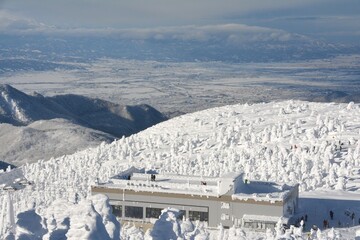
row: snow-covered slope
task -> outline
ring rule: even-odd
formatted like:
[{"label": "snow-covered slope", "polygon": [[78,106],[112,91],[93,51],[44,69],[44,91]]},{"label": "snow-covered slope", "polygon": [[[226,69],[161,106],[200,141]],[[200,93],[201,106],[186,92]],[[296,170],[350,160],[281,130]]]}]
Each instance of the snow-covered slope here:
[{"label": "snow-covered slope", "polygon": [[82,96],[69,94],[50,97],[45,97],[36,93],[32,96],[26,94],[8,85],[0,85],[0,122],[16,125],[26,125],[38,120],[45,120],[57,118],[61,118],[66,119],[82,126],[91,128],[108,133],[117,137],[126,136],[142,130],[166,119],[160,112],[148,105],[127,106],[113,103],[99,99],[94,99]]},{"label": "snow-covered slope", "polygon": [[84,149],[97,146],[102,142],[110,142],[115,139],[112,135],[88,128],[80,126],[63,119],[51,119],[49,120],[40,120],[32,123],[27,126],[14,126],[6,123],[0,124],[0,145],[2,146],[0,149],[0,159],[4,159],[9,163],[20,166],[26,163],[32,163],[42,159],[48,160],[53,157],[59,157],[66,154],[71,154]]},{"label": "snow-covered slope", "polygon": [[[33,121],[41,119],[46,119],[59,117],[65,113],[65,109],[63,109],[59,106],[52,106],[52,110],[43,107],[41,101],[43,98],[39,99],[28,95],[14,88],[9,85],[0,85],[0,122],[5,123],[9,123],[15,125],[24,125],[28,124]],[[59,111],[59,114],[55,113]]]},{"label": "snow-covered slope", "polygon": [[[14,195],[15,211],[24,211],[28,201],[35,201],[39,212],[44,212],[55,199],[82,199],[89,196],[89,187],[98,177],[100,181],[105,181],[111,176],[132,165],[155,169],[160,172],[214,176],[233,171],[244,171],[249,178],[285,182],[299,182],[302,194],[312,191],[315,195],[319,190],[334,194],[342,195],[352,192],[354,198],[360,194],[360,143],[359,139],[360,121],[360,106],[356,104],[315,103],[296,101],[287,101],[250,105],[237,105],[211,109],[186,115],[169,120],[126,138],[121,139],[110,144],[102,144],[96,148],[57,158],[46,162],[42,161],[22,167],[15,171],[23,171],[28,179],[35,182],[34,188],[17,191]],[[1,202],[5,201],[3,195]]]},{"label": "snow-covered slope", "polygon": [[45,97],[39,94],[32,96],[26,94],[8,85],[0,85],[0,160],[17,165],[34,162],[40,159],[47,159],[73,153],[80,150],[98,145],[103,141],[109,142],[118,137],[132,134],[165,120],[167,118],[151,106],[145,105],[128,106],[116,104],[98,99],[94,99],[76,95],[65,95],[49,97]]}]

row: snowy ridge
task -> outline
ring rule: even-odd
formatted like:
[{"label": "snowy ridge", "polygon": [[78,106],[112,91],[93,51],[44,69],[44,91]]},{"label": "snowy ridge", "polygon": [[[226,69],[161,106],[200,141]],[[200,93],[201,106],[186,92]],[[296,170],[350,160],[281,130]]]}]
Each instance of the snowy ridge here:
[{"label": "snowy ridge", "polygon": [[67,154],[71,154],[79,150],[99,145],[103,141],[109,142],[118,137],[127,136],[163,121],[167,118],[151,106],[145,104],[132,106],[121,105],[99,99],[95,99],[77,95],[64,95],[49,97],[45,97],[39,94],[35,94],[34,96],[28,95],[8,85],[0,85],[0,145],[4,145],[0,150],[0,160],[17,165],[34,162],[40,159],[48,160],[51,157],[58,157]]},{"label": "snowy ridge", "polygon": [[5,86],[0,86],[1,93],[1,97],[0,102],[1,103],[0,107],[2,114],[6,111],[9,111],[9,113],[12,117],[18,121],[26,124],[30,122],[30,121],[23,112],[18,104],[15,99],[12,99],[9,93],[9,87]]},{"label": "snowy ridge", "polygon": [[2,97],[8,105],[7,107],[9,108],[12,114],[17,119],[22,122],[27,123],[29,120],[24,115],[21,111],[19,107],[14,100],[9,98],[9,97],[6,93],[2,92],[1,95]]},{"label": "snowy ridge", "polygon": [[82,126],[92,128],[112,135],[118,137],[125,135],[129,135],[142,130],[156,123],[166,120],[166,117],[150,106],[145,104],[133,106],[122,105],[99,99],[95,99],[73,94],[61,95],[50,97],[45,97],[39,94],[32,96],[26,94],[8,85],[0,85],[1,96],[0,99],[0,122],[23,126],[38,120],[47,120],[57,118],[63,118]]},{"label": "snowy ridge", "polygon": [[[26,178],[35,183],[33,190],[25,189],[14,194],[15,212],[25,211],[28,203],[34,201],[41,215],[53,201],[60,198],[72,201],[76,198],[83,199],[89,195],[90,187],[97,179],[104,181],[133,165],[140,168],[153,169],[163,173],[173,173],[219,177],[223,173],[244,171],[249,179],[267,180],[277,182],[300,183],[300,192],[318,190],[334,190],[338,189],[359,192],[359,185],[351,179],[359,179],[360,155],[359,131],[360,127],[360,108],[358,104],[313,103],[298,101],[279,102],[249,105],[235,105],[211,109],[182,116],[164,122],[132,136],[107,144],[103,143],[98,147],[58,158],[26,165],[21,168]],[[0,204],[4,202],[5,196],[1,195]]]}]

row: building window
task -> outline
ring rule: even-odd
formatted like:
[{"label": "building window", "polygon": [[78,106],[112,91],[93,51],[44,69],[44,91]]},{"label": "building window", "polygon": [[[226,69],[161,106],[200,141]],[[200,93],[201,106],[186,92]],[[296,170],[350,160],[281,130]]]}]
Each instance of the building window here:
[{"label": "building window", "polygon": [[265,228],[274,229],[276,224],[274,223],[265,223]]},{"label": "building window", "polygon": [[146,218],[154,218],[158,219],[161,214],[162,208],[148,208],[147,206],[146,211]]},{"label": "building window", "polygon": [[[147,207],[146,210],[146,218],[154,218],[158,219],[159,218],[161,214],[162,208],[151,208]],[[182,220],[185,215],[186,218],[186,211],[184,210],[179,210],[179,216],[178,214],[177,219]]]},{"label": "building window", "polygon": [[137,207],[129,206],[125,206],[125,217],[129,218],[133,218],[142,219],[143,217],[143,207]]},{"label": "building window", "polygon": [[186,212],[187,211],[183,210],[178,211],[180,212],[177,218],[177,219],[182,220],[184,216],[186,219]]},{"label": "building window", "polygon": [[193,211],[189,211],[189,219],[192,221],[198,220],[203,221],[208,221],[208,212]]},{"label": "building window", "polygon": [[112,206],[112,210],[113,214],[117,217],[122,217],[122,206],[120,205],[110,205]]},{"label": "building window", "polygon": [[245,222],[243,223],[243,227],[247,228],[258,229],[268,229],[266,228],[274,229],[275,227],[275,223],[266,222],[254,221],[248,221],[250,222]]}]

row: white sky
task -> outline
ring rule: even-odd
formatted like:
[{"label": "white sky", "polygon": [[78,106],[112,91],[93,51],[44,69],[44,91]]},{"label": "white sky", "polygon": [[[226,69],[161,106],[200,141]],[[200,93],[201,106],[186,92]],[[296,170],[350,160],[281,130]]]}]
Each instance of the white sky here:
[{"label": "white sky", "polygon": [[0,28],[1,26],[1,14],[10,13],[23,18],[30,19],[42,24],[64,28],[153,28],[163,26],[204,25],[235,23],[281,29],[286,31],[313,36],[321,39],[358,42],[360,34],[360,0],[250,0],[150,0],[28,0],[0,0]]}]

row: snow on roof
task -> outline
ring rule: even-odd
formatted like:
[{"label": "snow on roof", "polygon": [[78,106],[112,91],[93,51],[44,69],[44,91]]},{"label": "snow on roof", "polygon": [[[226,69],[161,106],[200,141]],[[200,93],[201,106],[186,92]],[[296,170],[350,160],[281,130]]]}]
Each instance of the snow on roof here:
[{"label": "snow on roof", "polygon": [[209,177],[193,176],[166,174],[155,174],[155,181],[150,180],[152,174],[140,173],[134,173],[131,175],[131,179],[123,178],[115,177],[117,178],[111,178],[109,182],[101,185],[110,188],[115,188],[132,190],[136,191],[153,192],[161,192],[182,194],[195,195],[215,196],[218,197],[221,193],[219,185],[221,181],[221,178],[213,178]]},{"label": "snow on roof", "polygon": [[279,201],[284,201],[287,197],[294,189],[298,184],[290,185],[273,182],[257,181],[253,181],[245,180],[237,184],[233,195],[232,196],[233,199],[245,200],[252,199],[256,201],[268,201],[272,202]]},{"label": "snow on roof", "polygon": [[2,172],[0,174],[0,188],[1,188],[8,185],[14,184],[14,182],[18,182],[19,179],[23,179],[24,177],[22,170],[19,168],[17,168],[10,171]]},{"label": "snow on roof", "polygon": [[[268,201],[270,202],[281,201],[292,191],[293,187],[287,185],[270,182],[254,181],[243,180],[243,173],[236,173],[232,172],[226,174],[221,177],[215,177],[195,176],[172,174],[167,173],[161,174],[147,174],[144,169],[138,169],[133,167],[111,178],[108,183],[101,184],[101,186],[108,188],[115,188],[148,192],[161,192],[182,194],[208,196],[214,196],[218,197],[226,194],[232,196],[232,199],[246,200],[251,199],[258,201]],[[156,179],[151,179],[153,175]]]}]

